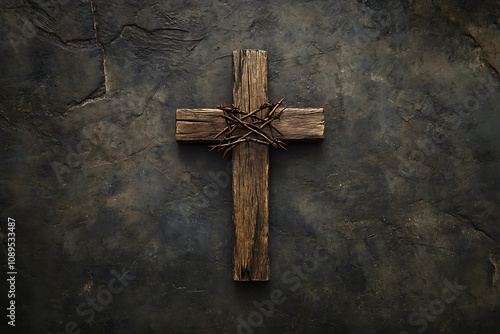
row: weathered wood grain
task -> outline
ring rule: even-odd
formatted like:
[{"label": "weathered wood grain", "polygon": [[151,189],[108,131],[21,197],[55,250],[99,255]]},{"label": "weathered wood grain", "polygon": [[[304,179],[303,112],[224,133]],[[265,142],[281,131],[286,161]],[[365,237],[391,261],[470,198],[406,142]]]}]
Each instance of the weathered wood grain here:
[{"label": "weathered wood grain", "polygon": [[[187,143],[201,142],[206,143],[214,143],[213,137],[226,126],[226,121],[220,116],[224,113],[218,109],[178,109],[176,112],[176,139],[178,142]],[[324,139],[324,132],[325,128],[324,119],[325,117],[323,108],[287,108],[279,121],[273,122],[273,125],[281,131],[283,135],[274,134],[276,138],[285,141],[320,141]]]},{"label": "weathered wood grain", "polygon": [[[234,230],[233,277],[234,281],[267,281],[270,277],[270,272],[268,250],[268,184],[269,146],[251,142],[246,142],[238,145],[232,151],[233,168],[232,172],[233,182]],[[254,110],[267,101],[267,55],[265,51],[255,50],[242,50],[233,52],[233,103],[246,111]]]}]

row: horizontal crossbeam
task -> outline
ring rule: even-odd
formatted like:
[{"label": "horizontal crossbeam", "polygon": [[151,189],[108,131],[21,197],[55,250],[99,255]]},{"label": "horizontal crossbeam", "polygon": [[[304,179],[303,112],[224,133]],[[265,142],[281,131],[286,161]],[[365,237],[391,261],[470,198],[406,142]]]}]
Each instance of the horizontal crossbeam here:
[{"label": "horizontal crossbeam", "polygon": [[[176,114],[176,141],[186,143],[215,143],[219,141],[213,139],[220,131],[226,127],[226,121],[222,116],[224,112],[219,109],[177,109]],[[283,134],[273,133],[275,138],[285,141],[320,141],[324,139],[324,112],[323,108],[287,108],[279,120],[272,123]]]}]

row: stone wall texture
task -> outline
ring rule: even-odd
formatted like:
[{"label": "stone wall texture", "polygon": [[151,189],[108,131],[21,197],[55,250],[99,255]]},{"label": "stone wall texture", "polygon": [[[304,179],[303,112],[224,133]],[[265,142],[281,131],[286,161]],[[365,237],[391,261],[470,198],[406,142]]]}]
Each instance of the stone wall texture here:
[{"label": "stone wall texture", "polygon": [[[0,259],[1,333],[398,333],[496,333],[500,325],[500,2],[492,0],[207,1],[97,0],[0,0]],[[201,144],[178,144],[175,140],[175,109],[212,107],[231,100],[231,51],[240,49],[263,49],[269,53],[269,96],[291,107],[324,107],[327,122],[324,142],[288,144],[288,152],[271,150],[269,192],[271,281],[264,283],[232,282],[232,202],[229,159]],[[16,327],[7,325],[8,217],[16,220]]]}]

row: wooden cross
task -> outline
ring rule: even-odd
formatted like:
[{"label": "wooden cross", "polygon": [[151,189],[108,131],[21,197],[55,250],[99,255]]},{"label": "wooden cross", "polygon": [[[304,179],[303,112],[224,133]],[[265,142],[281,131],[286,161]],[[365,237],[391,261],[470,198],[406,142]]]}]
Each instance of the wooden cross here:
[{"label": "wooden cross", "polygon": [[[270,276],[268,249],[268,186],[269,146],[257,142],[248,141],[237,144],[232,151],[232,182],[234,231],[233,276],[234,281],[268,281]],[[233,105],[246,112],[255,110],[268,101],[267,88],[267,51],[257,50],[233,50]],[[227,124],[220,109],[177,109],[176,114],[176,141],[183,143],[215,143],[214,138]],[[324,110],[320,108],[287,108],[280,120],[272,124],[282,132],[274,137],[284,141],[321,141],[324,137]]]}]

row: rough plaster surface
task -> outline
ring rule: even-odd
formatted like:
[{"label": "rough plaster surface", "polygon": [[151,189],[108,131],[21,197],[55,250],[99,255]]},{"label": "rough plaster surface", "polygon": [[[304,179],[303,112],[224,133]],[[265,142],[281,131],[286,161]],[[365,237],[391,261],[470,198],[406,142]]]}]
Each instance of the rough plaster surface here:
[{"label": "rough plaster surface", "polygon": [[[498,1],[447,0],[341,1],[66,1],[0,1],[0,19],[0,158],[1,268],[6,273],[7,217],[17,221],[17,331],[28,333],[276,333],[493,333],[500,324],[500,162],[500,21]],[[232,229],[228,162],[202,145],[178,145],[174,139],[176,107],[211,107],[231,100],[231,50],[254,48],[269,51],[269,95],[295,107],[325,107],[326,139],[320,144],[290,144],[287,152],[272,150],[270,168],[270,232],[271,282],[259,284],[236,283],[231,280]],[[0,331],[14,332],[2,310]],[[5,311],[7,286],[1,279],[2,307]],[[121,289],[115,276],[121,274],[126,286]]]}]

